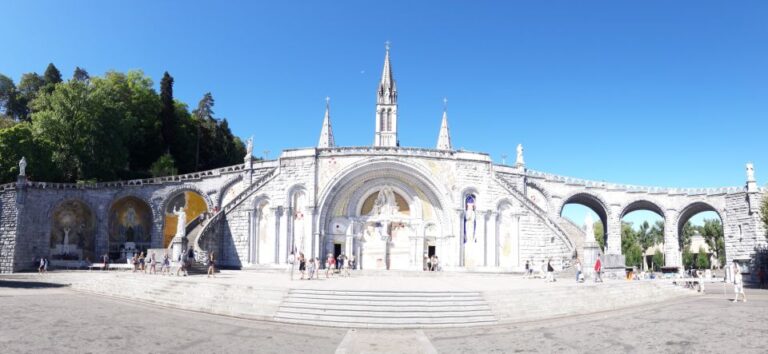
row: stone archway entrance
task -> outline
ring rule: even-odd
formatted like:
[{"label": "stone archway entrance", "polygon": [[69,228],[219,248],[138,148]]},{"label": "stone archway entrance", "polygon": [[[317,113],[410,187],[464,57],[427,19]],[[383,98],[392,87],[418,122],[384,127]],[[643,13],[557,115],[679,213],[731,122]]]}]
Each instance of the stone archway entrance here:
[{"label": "stone archway entrance", "polygon": [[[398,269],[423,270],[424,253],[428,251],[426,230],[432,244],[446,244],[446,234],[450,228],[435,186],[419,170],[394,162],[371,163],[382,168],[363,166],[351,170],[328,189],[321,199],[321,210],[318,228],[321,232],[320,253],[322,258],[340,248],[347,257],[355,256],[358,267],[366,269],[394,270]],[[442,251],[449,247],[438,247]]]}]

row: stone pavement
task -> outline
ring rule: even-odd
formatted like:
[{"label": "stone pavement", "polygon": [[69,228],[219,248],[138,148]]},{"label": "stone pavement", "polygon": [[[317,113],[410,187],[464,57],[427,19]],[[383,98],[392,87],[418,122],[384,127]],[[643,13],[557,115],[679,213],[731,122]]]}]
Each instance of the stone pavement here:
[{"label": "stone pavement", "polygon": [[86,353],[123,351],[163,353],[178,352],[203,353],[389,353],[393,352],[446,353],[502,353],[523,352],[606,353],[629,352],[764,353],[768,343],[768,290],[748,289],[748,303],[730,303],[721,293],[680,299],[664,303],[596,314],[561,318],[543,321],[475,328],[420,330],[351,330],[246,320],[171,309],[75,292],[67,288],[44,282],[18,281],[0,281],[0,313],[4,314],[0,326],[0,348],[9,353]]}]

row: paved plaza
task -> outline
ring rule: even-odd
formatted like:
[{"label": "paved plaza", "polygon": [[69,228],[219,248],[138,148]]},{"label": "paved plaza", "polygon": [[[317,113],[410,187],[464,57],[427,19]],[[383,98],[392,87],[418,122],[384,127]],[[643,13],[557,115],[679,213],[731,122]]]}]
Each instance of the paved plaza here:
[{"label": "paved plaza", "polygon": [[[0,313],[4,314],[0,326],[0,346],[7,352],[97,352],[133,350],[140,352],[249,352],[272,353],[495,353],[518,352],[737,352],[741,353],[764,352],[768,340],[764,335],[768,329],[768,290],[748,289],[749,302],[735,304],[727,301],[732,295],[729,289],[724,296],[719,283],[709,287],[710,293],[702,296],[687,296],[659,303],[585,315],[570,316],[547,320],[469,328],[413,329],[409,330],[355,329],[297,325],[243,319],[175,309],[75,291],[70,287],[51,282],[58,274],[44,277],[29,274],[0,280]],[[420,282],[448,284],[462,278],[451,276],[438,278],[412,277],[405,280],[406,284]],[[313,284],[320,287],[338,286],[355,278],[320,281]],[[85,272],[60,275],[70,280],[89,275]],[[537,280],[525,283],[533,289],[540,289],[544,283]],[[396,278],[378,276],[384,284],[393,284]],[[244,277],[271,277],[261,272]],[[606,283],[605,287],[619,287],[621,283]],[[289,284],[312,284],[294,281]],[[363,285],[371,279],[361,278]]]}]

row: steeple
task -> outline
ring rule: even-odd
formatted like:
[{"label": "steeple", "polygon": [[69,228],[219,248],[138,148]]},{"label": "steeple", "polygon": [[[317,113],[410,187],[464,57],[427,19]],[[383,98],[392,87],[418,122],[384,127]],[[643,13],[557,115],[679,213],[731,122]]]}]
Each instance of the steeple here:
[{"label": "steeple", "polygon": [[327,148],[334,147],[335,144],[331,125],[330,118],[330,112],[329,104],[330,98],[326,96],[326,108],[323,122],[319,140],[317,147],[320,148]]},{"label": "steeple", "polygon": [[447,100],[448,99],[444,98],[444,110],[436,148],[436,149],[441,150],[452,150],[451,142],[450,137],[447,119]]},{"label": "steeple", "polygon": [[394,147],[400,145],[397,136],[397,92],[396,83],[393,77],[390,59],[390,44],[387,40],[385,47],[386,51],[383,70],[377,93],[376,120],[374,146]]}]

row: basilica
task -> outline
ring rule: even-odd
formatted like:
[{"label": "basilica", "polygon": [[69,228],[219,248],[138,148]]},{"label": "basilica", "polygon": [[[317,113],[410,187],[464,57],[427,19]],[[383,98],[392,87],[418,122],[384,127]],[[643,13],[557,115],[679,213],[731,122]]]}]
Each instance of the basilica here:
[{"label": "basilica", "polygon": [[[682,227],[696,213],[712,210],[723,220],[727,260],[748,263],[758,247],[765,247],[765,230],[760,221],[758,207],[766,191],[757,185],[752,164],[747,164],[747,177],[744,186],[688,189],[634,186],[566,177],[526,168],[522,146],[518,146],[514,165],[494,163],[488,154],[454,149],[451,142],[447,111],[435,129],[435,147],[402,147],[398,138],[398,93],[388,46],[380,80],[376,88],[375,123],[371,146],[343,147],[335,145],[329,104],[326,108],[316,148],[284,150],[275,160],[256,160],[251,156],[252,142],[242,164],[177,176],[91,184],[58,184],[27,180],[22,167],[18,182],[0,186],[0,270],[7,273],[31,268],[35,258],[48,257],[61,264],[106,256],[121,262],[136,252],[179,252],[192,246],[201,260],[213,253],[218,265],[234,268],[284,267],[291,254],[324,259],[330,254],[354,256],[360,269],[422,270],[428,257],[436,256],[446,271],[521,271],[527,262],[537,264],[548,260],[563,268],[576,257],[589,264],[600,253],[618,268],[624,268],[621,253],[621,217],[636,210],[649,210],[662,216],[665,225],[663,250],[668,267],[681,265]],[[604,249],[598,249],[590,232],[560,215],[565,204],[581,204],[595,211],[603,227]]]}]

